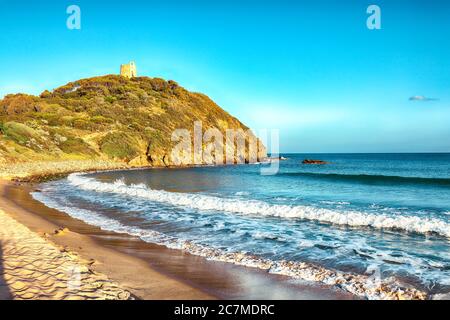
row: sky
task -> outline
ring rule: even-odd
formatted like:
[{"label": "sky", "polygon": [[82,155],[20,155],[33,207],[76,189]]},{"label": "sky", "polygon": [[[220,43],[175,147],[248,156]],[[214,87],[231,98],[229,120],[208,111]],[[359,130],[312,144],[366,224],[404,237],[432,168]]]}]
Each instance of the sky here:
[{"label": "sky", "polygon": [[[140,75],[174,80],[189,90],[205,93],[223,108],[256,131],[263,129],[279,129],[281,152],[450,152],[450,1],[355,0],[351,1],[236,0],[106,1],[24,1],[0,0],[0,98],[6,94],[19,92],[38,94],[46,89],[52,89],[81,78],[118,73],[120,64],[135,60]],[[71,30],[66,27],[66,8],[77,4],[81,10],[81,30]],[[381,29],[370,30],[365,23],[370,15],[366,11],[370,4],[377,4],[381,11]]]}]

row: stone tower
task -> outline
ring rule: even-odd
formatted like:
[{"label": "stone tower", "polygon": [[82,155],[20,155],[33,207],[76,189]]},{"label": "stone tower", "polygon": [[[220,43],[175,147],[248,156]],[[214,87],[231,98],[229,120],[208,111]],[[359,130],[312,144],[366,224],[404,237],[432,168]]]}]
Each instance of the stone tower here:
[{"label": "stone tower", "polygon": [[126,64],[122,64],[120,67],[120,75],[128,78],[132,78],[137,76],[137,70],[136,65],[134,61],[129,62],[131,63]]}]

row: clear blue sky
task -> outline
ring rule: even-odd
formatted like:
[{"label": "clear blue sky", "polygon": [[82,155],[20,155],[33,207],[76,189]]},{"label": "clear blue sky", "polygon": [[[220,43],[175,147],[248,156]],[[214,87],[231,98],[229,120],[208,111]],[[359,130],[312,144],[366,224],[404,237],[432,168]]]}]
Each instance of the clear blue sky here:
[{"label": "clear blue sky", "polygon": [[[80,78],[119,72],[119,64],[133,60],[137,62],[139,75],[156,76],[175,80],[188,89],[205,93],[225,109],[253,128],[280,128],[281,150],[287,152],[450,152],[450,1],[398,1],[394,0],[314,1],[201,1],[197,0],[145,1],[10,1],[0,0],[0,97],[7,93],[23,92],[37,94]],[[82,15],[82,30],[67,30],[66,25],[66,7],[72,4],[80,5]],[[382,30],[368,30],[366,26],[366,9],[372,3],[381,7]],[[411,96],[422,96],[437,100],[409,101]]]}]

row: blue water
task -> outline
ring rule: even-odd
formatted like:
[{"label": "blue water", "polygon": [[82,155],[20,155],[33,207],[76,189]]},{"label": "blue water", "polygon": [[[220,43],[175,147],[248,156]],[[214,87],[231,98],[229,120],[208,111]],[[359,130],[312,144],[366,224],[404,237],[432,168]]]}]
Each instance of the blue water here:
[{"label": "blue water", "polygon": [[[430,293],[450,292],[450,154],[284,154],[289,159],[280,162],[279,172],[275,175],[260,175],[260,169],[268,164],[176,169],[155,169],[94,173],[42,184],[42,192],[34,194],[36,199],[91,223],[107,229],[123,232],[134,229],[155,231],[163,238],[182,240],[228,252],[244,252],[275,261],[283,260],[308,262],[334,270],[362,274],[375,267],[379,269],[383,278],[394,277]],[[300,162],[306,158],[319,159],[331,162],[326,165],[304,165]],[[142,239],[159,243],[157,236]]]}]

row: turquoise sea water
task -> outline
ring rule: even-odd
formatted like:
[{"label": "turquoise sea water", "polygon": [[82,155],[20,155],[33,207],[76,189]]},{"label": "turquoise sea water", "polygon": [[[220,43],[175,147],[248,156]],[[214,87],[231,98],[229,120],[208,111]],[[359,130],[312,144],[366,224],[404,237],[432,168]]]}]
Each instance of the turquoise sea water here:
[{"label": "turquoise sea water", "polygon": [[[381,278],[393,277],[430,293],[450,292],[450,154],[283,154],[289,159],[280,162],[279,173],[271,176],[261,175],[260,171],[264,164],[176,169],[155,169],[106,172],[84,175],[72,175],[65,179],[44,183],[34,197],[50,206],[105,229],[137,235],[146,241],[164,244],[186,242],[224,252],[242,252],[273,261],[301,261],[348,273],[368,274],[369,270],[379,270]],[[306,158],[319,159],[331,162],[326,165],[304,165],[300,162]]]}]

